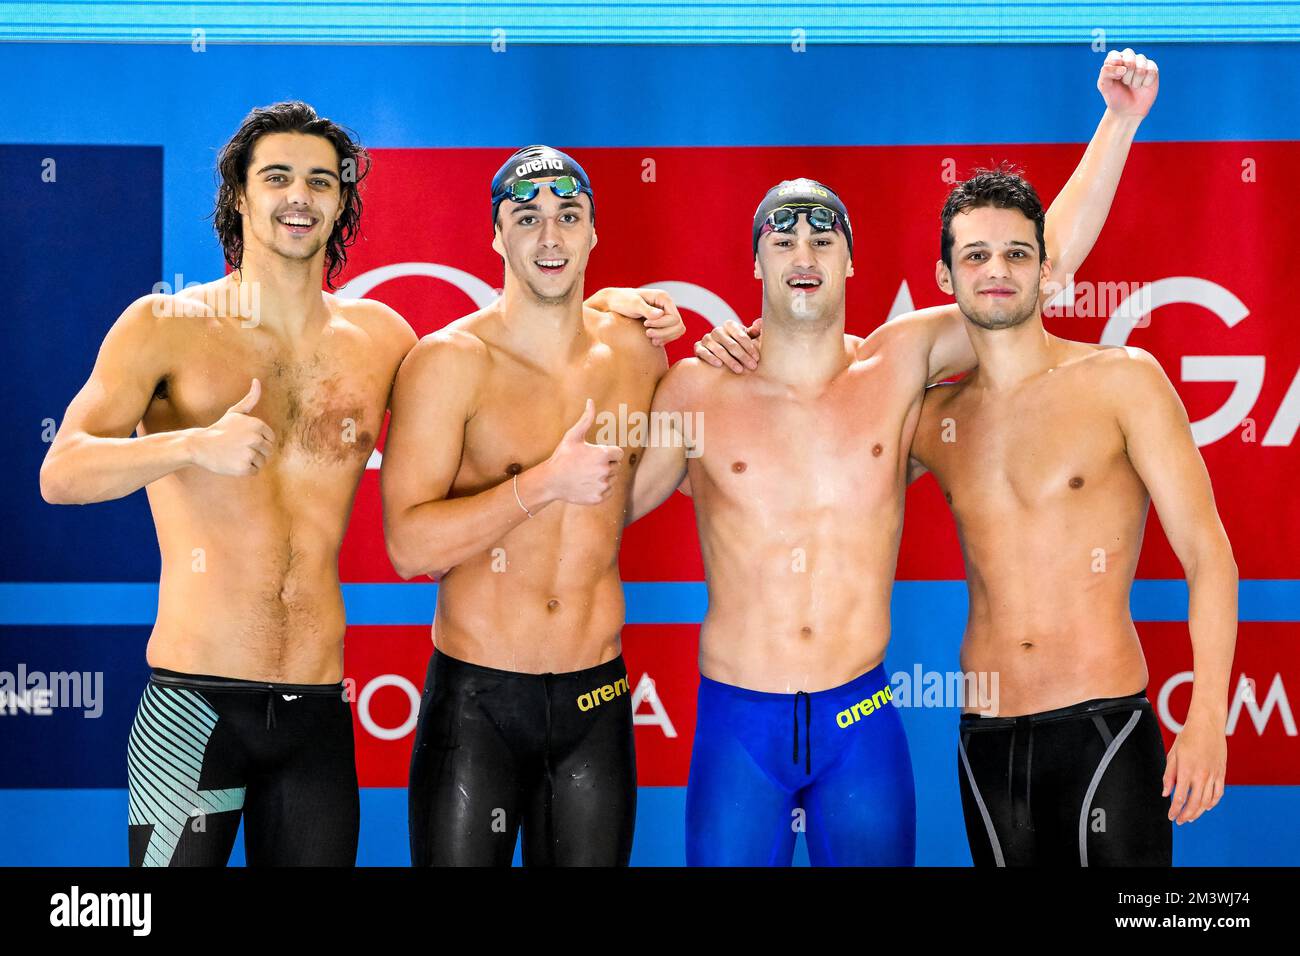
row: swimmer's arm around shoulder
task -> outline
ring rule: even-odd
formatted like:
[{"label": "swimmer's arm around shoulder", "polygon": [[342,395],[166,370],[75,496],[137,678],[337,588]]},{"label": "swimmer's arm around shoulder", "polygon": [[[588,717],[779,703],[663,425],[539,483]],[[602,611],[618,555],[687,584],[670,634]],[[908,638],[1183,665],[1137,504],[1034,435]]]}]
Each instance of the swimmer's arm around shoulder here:
[{"label": "swimmer's arm around shoulder", "polygon": [[131,437],[148,408],[158,383],[169,374],[170,366],[159,315],[171,313],[164,295],[148,295],[136,301],[122,313],[105,337],[90,376],[67,409],[40,471],[41,496],[51,504],[84,504],[122,498],[157,479],[194,463],[191,439],[198,428]]},{"label": "swimmer's arm around shoulder", "polygon": [[1222,795],[1226,761],[1225,734],[1230,675],[1236,640],[1238,572],[1229,541],[1217,511],[1209,475],[1192,436],[1184,405],[1156,360],[1143,350],[1127,347],[1105,389],[1118,406],[1117,417],[1124,436],[1128,457],[1148,490],[1169,541],[1184,568],[1189,590],[1188,620],[1194,660],[1193,690],[1187,720],[1171,751],[1165,777],[1166,792],[1175,794],[1170,816],[1186,823],[1216,803]]},{"label": "swimmer's arm around shoulder", "polygon": [[641,322],[647,339],[651,344],[662,347],[685,334],[684,321],[670,295],[664,290],[610,287],[599,290],[585,301],[584,305],[597,311],[621,315]]},{"label": "swimmer's arm around shoulder", "polygon": [[863,341],[859,351],[864,354],[882,350],[896,366],[916,370],[913,384],[917,390],[970,369],[976,365],[976,355],[966,330],[965,320],[955,303],[912,311],[898,315],[877,328]]},{"label": "swimmer's arm around shoulder", "polygon": [[642,460],[635,474],[625,524],[631,524],[659,506],[682,484],[686,476],[687,451],[681,416],[692,413],[684,409],[687,381],[692,371],[693,360],[685,360],[674,365],[660,381],[656,390],[651,411],[650,437]]}]

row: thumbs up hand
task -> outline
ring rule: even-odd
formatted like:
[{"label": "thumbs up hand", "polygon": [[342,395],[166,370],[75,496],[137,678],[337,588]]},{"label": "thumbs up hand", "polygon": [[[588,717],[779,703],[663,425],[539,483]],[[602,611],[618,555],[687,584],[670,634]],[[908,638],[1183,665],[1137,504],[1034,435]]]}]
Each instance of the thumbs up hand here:
[{"label": "thumbs up hand", "polygon": [[594,403],[589,397],[582,415],[567,431],[545,464],[549,475],[549,485],[554,497],[574,504],[593,505],[602,502],[609,496],[618,466],[623,457],[623,449],[615,445],[601,445],[589,443],[584,439],[594,419]]},{"label": "thumbs up hand", "polygon": [[194,464],[216,474],[232,476],[255,475],[272,453],[276,435],[265,422],[249,414],[259,401],[261,394],[260,380],[253,378],[249,392],[236,403],[213,425],[197,430],[191,441]]}]

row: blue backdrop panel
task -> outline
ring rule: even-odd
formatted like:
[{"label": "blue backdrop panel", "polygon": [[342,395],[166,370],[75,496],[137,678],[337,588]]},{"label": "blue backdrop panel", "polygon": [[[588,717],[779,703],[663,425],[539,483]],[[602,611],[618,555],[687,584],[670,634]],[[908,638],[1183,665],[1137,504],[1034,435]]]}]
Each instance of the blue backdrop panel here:
[{"label": "blue backdrop panel", "polygon": [[[5,252],[0,258],[0,282],[10,302],[0,392],[6,440],[6,494],[0,497],[0,523],[11,543],[0,551],[0,581],[101,580],[158,580],[158,554],[147,504],[142,494],[91,508],[52,508],[41,503],[38,476],[52,430],[44,423],[61,421],[66,405],[88,376],[102,339],[118,313],[160,280],[162,265],[162,147],[79,145],[0,145],[0,203],[10,230]],[[63,118],[69,132],[76,130],[75,115]],[[6,135],[18,133],[14,127],[0,124]]]}]

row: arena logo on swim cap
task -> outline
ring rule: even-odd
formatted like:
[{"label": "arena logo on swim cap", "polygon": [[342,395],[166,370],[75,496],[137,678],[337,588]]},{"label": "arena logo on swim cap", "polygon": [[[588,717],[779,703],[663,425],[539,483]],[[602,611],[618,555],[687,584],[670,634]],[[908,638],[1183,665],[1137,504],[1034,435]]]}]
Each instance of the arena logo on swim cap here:
[{"label": "arena logo on swim cap", "polygon": [[537,172],[545,170],[552,170],[563,172],[565,166],[561,160],[553,158],[533,159],[520,164],[515,169],[515,175],[521,177],[531,172]]},{"label": "arena logo on swim cap", "polygon": [[796,193],[809,193],[824,198],[829,198],[830,195],[828,191],[815,185],[812,181],[806,180],[797,180],[786,187],[777,191],[778,198]]}]

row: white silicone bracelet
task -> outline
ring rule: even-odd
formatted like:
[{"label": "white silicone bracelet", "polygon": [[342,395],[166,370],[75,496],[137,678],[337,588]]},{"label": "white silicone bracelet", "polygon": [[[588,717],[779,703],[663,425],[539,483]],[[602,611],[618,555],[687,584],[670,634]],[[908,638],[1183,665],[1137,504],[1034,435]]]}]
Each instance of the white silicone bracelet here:
[{"label": "white silicone bracelet", "polygon": [[526,507],[523,503],[518,493],[517,482],[518,476],[517,474],[512,477],[512,483],[516,500],[520,507],[530,519],[533,515]]}]

